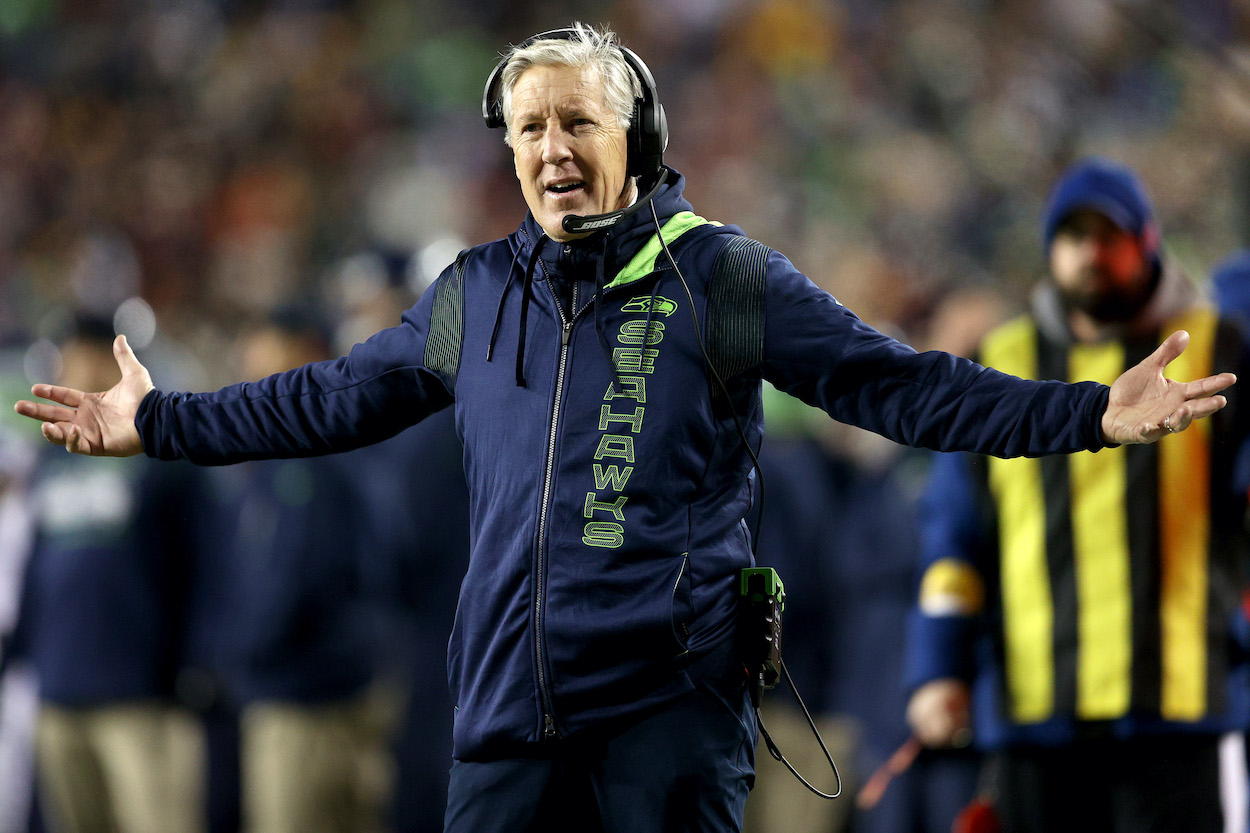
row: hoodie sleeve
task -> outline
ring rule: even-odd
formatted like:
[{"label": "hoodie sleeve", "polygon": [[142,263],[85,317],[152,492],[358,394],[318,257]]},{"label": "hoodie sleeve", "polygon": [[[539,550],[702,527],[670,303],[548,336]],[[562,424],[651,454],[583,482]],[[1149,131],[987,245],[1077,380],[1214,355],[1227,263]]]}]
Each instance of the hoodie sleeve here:
[{"label": "hoodie sleeve", "polygon": [[973,456],[964,454],[936,454],[920,505],[920,540],[916,602],[908,616],[903,670],[905,687],[909,692],[929,681],[942,678],[957,678],[971,683],[975,644],[986,600],[984,565],[988,559],[987,543],[981,517],[975,477],[972,472]]},{"label": "hoodie sleeve", "polygon": [[146,455],[161,459],[186,459],[202,465],[220,465],[254,459],[303,457],[350,450],[388,438],[454,401],[448,374],[430,368],[427,358],[437,345],[441,350],[440,323],[431,323],[432,310],[447,301],[447,284],[455,280],[456,271],[450,267],[396,326],[379,332],[342,358],[310,364],[251,383],[234,384],[212,393],[180,393],[150,392],[141,404],[135,421]]},{"label": "hoodie sleeve", "polygon": [[849,424],[870,430],[907,445],[944,451],[970,451],[1002,457],[1028,456],[1101,449],[1100,420],[1108,402],[1109,387],[1091,382],[1068,383],[1026,381],[943,352],[917,353],[914,349],[874,329],[796,270],[785,257],[773,251],[769,256],[765,292],[765,325],[764,376],[775,386]]}]

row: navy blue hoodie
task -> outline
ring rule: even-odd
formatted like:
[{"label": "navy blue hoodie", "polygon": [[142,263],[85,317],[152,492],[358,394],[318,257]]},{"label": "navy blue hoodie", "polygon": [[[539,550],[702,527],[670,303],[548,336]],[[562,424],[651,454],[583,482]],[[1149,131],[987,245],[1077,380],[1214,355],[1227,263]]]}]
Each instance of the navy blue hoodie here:
[{"label": "navy blue hoodie", "polygon": [[[737,575],[752,560],[744,519],[752,500],[751,461],[734,419],[752,447],[762,439],[761,378],[840,419],[910,445],[1016,456],[1101,448],[1099,421],[1108,397],[1106,386],[1022,381],[943,353],[921,354],[868,326],[795,269],[785,257],[745,237],[740,230],[699,219],[682,196],[684,180],[675,175],[652,204],[608,230],[565,246],[545,237],[530,215],[511,236],[464,251],[395,327],[378,333],[346,356],[208,394],[150,393],[135,419],[147,455],[216,465],[253,458],[331,453],[379,441],[453,402],[471,500],[471,555],[449,648],[449,672],[456,708],[455,755],[462,760],[522,754],[534,744],[664,703],[692,689],[692,661],[730,639],[734,631]],[[661,226],[685,285],[662,250],[655,228]],[[553,290],[560,279],[571,288],[567,315]]]},{"label": "navy blue hoodie", "polygon": [[174,698],[176,677],[182,665],[189,575],[193,565],[194,517],[202,503],[202,474],[189,466],[160,466],[149,461],[87,460],[50,447],[43,453],[31,488],[35,530],[11,653],[29,659],[38,675],[42,701],[69,707]]}]

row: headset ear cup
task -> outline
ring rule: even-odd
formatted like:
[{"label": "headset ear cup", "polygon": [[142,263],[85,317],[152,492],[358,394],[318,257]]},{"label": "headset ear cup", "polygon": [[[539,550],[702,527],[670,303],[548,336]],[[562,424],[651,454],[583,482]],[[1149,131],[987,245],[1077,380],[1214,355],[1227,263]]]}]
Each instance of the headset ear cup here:
[{"label": "headset ear cup", "polygon": [[662,105],[657,102],[654,109],[655,114],[656,128],[654,132],[655,140],[654,154],[655,158],[655,169],[657,173],[662,166],[663,155],[667,148],[669,136],[666,114]]},{"label": "headset ear cup", "polygon": [[667,145],[668,137],[666,117],[662,106],[657,103],[653,106],[646,106],[645,102],[639,100],[635,107],[635,119],[631,142],[636,154],[631,170],[631,174],[642,178],[644,183],[652,181],[660,172],[663,162],[663,155]]},{"label": "headset ear cup", "polygon": [[502,72],[506,64],[506,58],[497,63],[489,76],[483,92],[482,114],[486,125],[489,129],[497,129],[505,126],[502,109],[502,97],[500,88]]},{"label": "headset ear cup", "polygon": [[663,154],[667,145],[668,137],[666,117],[662,105],[648,106],[644,99],[636,99],[628,137],[628,152],[627,170],[630,176],[640,177],[644,183],[654,180],[662,167]]},{"label": "headset ear cup", "polygon": [[641,100],[636,99],[631,115],[630,126],[627,132],[627,175],[633,177],[641,176],[644,172],[644,151],[642,139],[643,133]]}]

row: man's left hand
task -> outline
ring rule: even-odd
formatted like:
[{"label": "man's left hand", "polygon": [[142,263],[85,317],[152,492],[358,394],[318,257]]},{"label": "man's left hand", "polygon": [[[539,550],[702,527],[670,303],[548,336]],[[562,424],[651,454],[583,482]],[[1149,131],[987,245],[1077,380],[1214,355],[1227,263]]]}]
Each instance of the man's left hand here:
[{"label": "man's left hand", "polygon": [[1186,331],[1180,330],[1171,335],[1145,360],[1121,374],[1111,387],[1108,405],[1101,422],[1103,440],[1109,444],[1153,443],[1169,433],[1183,432],[1194,420],[1209,416],[1227,405],[1226,397],[1218,394],[1236,382],[1234,373],[1222,373],[1189,382],[1180,382],[1164,378],[1164,370],[1188,345],[1190,337]]}]

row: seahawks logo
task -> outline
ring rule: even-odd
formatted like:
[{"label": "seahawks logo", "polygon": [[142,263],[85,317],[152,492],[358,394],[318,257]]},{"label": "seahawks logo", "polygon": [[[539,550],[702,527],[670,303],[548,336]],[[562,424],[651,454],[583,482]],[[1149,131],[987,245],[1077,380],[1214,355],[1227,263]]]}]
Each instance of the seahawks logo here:
[{"label": "seahawks logo", "polygon": [[666,316],[671,315],[677,308],[676,302],[658,295],[656,296],[642,296],[629,300],[622,308],[622,312],[630,312],[647,313],[652,311],[652,301],[654,300],[654,312]]}]

